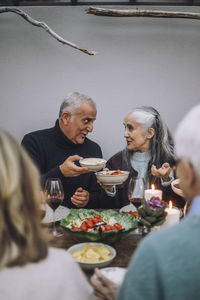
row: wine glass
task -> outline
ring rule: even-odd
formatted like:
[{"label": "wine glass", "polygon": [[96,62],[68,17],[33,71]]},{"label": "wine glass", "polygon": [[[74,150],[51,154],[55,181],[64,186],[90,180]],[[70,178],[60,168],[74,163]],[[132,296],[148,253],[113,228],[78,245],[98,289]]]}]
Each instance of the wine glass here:
[{"label": "wine glass", "polygon": [[52,232],[53,236],[59,236],[63,234],[63,233],[57,231],[55,224],[55,211],[59,206],[62,202],[64,198],[64,194],[62,184],[59,178],[50,178],[46,180],[44,192],[46,201],[47,203],[53,211],[53,228]]},{"label": "wine glass", "polygon": [[128,191],[128,197],[131,203],[137,207],[139,207],[141,205],[141,201],[144,196],[144,179],[142,178],[137,178],[131,177],[130,182],[129,180]]}]

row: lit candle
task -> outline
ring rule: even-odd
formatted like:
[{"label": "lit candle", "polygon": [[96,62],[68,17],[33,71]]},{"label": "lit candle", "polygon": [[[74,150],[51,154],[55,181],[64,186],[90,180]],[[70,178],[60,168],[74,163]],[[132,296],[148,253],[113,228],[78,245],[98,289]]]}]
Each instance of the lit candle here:
[{"label": "lit candle", "polygon": [[148,201],[153,197],[159,197],[162,201],[162,190],[155,189],[155,187],[152,183],[151,189],[148,189],[144,191],[144,196],[146,200],[147,201]]},{"label": "lit candle", "polygon": [[167,215],[164,223],[163,226],[168,227],[174,225],[178,223],[180,219],[180,213],[179,209],[172,206],[172,201],[169,201],[169,208],[166,208],[165,210],[167,213]]}]

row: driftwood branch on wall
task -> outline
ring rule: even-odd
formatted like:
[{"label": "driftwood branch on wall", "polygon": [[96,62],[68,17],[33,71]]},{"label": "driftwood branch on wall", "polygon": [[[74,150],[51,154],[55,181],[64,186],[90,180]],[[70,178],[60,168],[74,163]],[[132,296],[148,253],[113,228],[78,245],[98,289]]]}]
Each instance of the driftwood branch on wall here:
[{"label": "driftwood branch on wall", "polygon": [[169,11],[155,10],[146,10],[130,9],[126,10],[116,9],[110,9],[94,7],[90,7],[86,9],[85,8],[86,13],[101,16],[122,17],[149,17],[170,18],[180,18],[195,19],[199,19],[200,21],[200,13],[184,12]]},{"label": "driftwood branch on wall", "polygon": [[97,53],[94,51],[90,51],[86,49],[84,49],[64,39],[51,29],[46,23],[35,20],[22,10],[17,8],[11,7],[2,7],[4,8],[0,8],[0,13],[12,12],[18,14],[28,22],[34,26],[40,27],[42,28],[54,38],[58,41],[64,45],[67,45],[83,52],[89,55],[94,55]]}]

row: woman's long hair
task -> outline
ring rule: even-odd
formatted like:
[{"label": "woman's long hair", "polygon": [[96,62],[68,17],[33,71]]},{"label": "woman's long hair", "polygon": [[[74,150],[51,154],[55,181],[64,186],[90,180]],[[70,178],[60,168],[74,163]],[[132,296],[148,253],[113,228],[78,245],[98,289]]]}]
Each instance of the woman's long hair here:
[{"label": "woman's long hair", "polygon": [[151,159],[149,163],[148,170],[148,175],[151,179],[152,176],[151,173],[151,166],[154,164],[159,169],[164,162],[169,162],[172,167],[175,164],[174,145],[172,137],[168,128],[163,122],[159,113],[156,109],[150,106],[142,106],[134,109],[131,113],[132,117],[136,120],[137,123],[141,124],[143,128],[145,133],[146,133],[149,128],[154,128],[155,133],[151,140],[150,148],[151,154]]},{"label": "woman's long hair", "polygon": [[40,204],[41,202],[41,191],[38,171],[26,152],[22,148],[10,135],[2,130],[0,130],[0,250],[0,268],[24,265],[31,262],[36,262],[47,257],[47,249],[46,236],[42,229],[40,224],[41,218]]}]

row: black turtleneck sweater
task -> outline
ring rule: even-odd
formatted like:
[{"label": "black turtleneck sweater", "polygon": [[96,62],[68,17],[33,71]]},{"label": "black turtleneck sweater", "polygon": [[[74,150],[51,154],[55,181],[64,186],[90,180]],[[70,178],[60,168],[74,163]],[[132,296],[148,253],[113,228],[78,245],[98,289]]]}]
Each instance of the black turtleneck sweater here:
[{"label": "black turtleneck sweater", "polygon": [[78,155],[84,158],[93,157],[102,158],[102,151],[98,144],[86,138],[83,144],[75,144],[66,137],[60,128],[58,120],[53,128],[36,131],[25,135],[22,141],[22,144],[29,154],[39,169],[42,176],[42,185],[47,178],[60,178],[62,182],[65,196],[62,205],[72,208],[76,208],[70,199],[78,187],[81,187],[90,193],[90,198],[86,208],[96,208],[100,207],[99,202],[100,187],[97,183],[96,177],[92,172],[75,177],[64,177],[61,172],[59,167],[70,155]]}]

